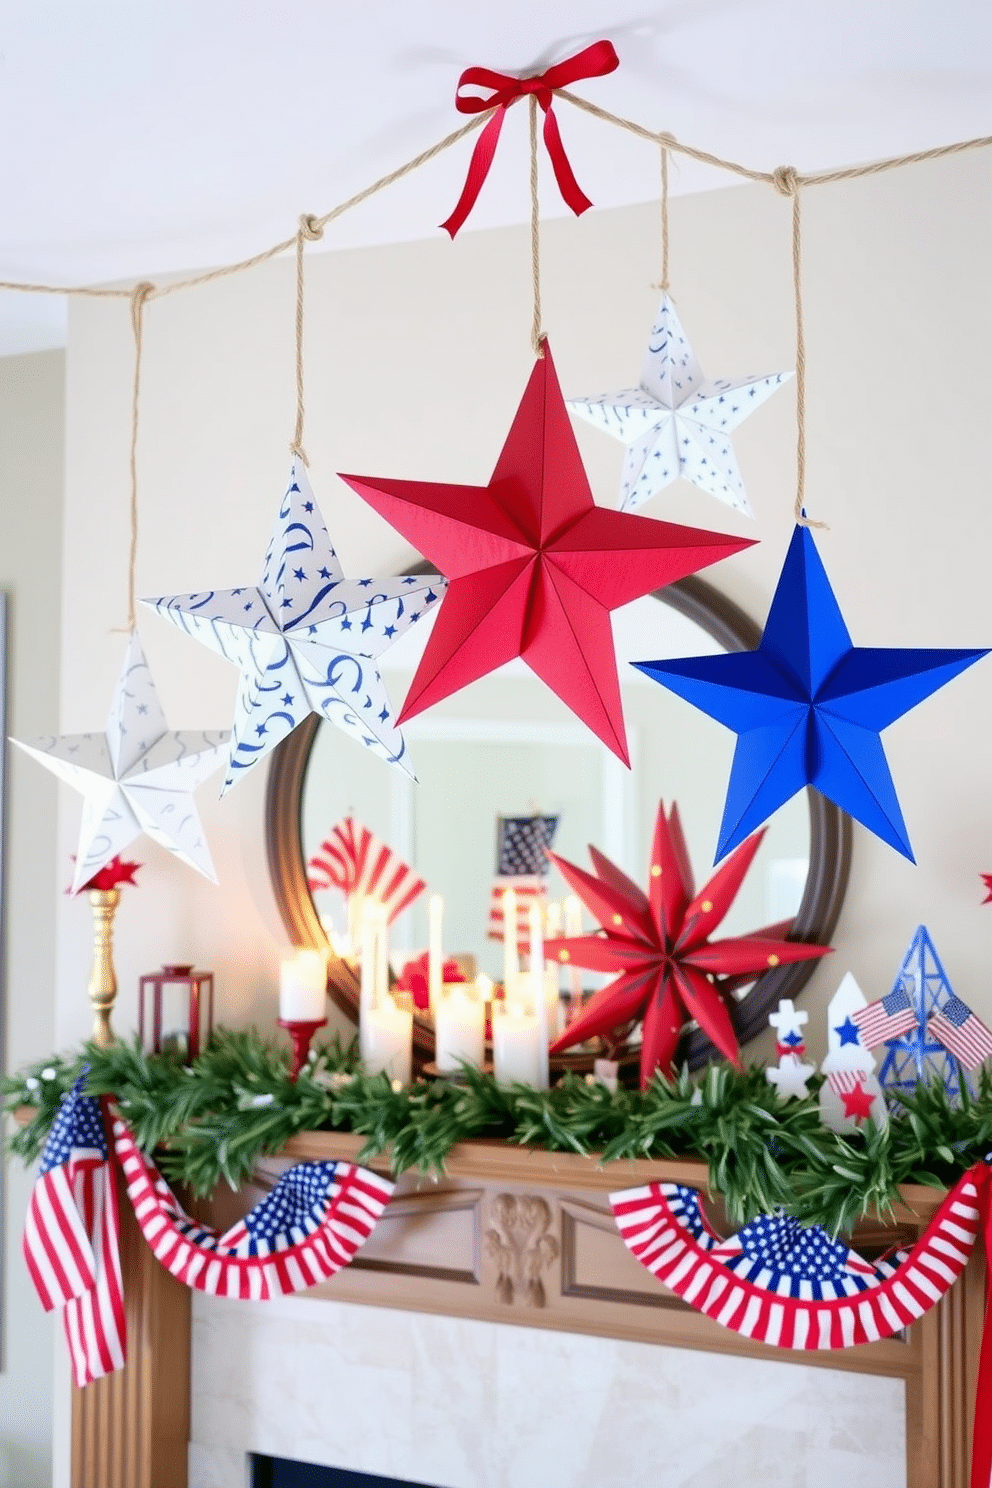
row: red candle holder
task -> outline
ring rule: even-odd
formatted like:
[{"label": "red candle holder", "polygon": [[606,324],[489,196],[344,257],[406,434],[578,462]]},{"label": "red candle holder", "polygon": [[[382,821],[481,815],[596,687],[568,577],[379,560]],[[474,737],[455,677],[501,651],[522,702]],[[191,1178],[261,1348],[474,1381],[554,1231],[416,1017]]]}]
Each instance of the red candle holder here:
[{"label": "red candle holder", "polygon": [[293,1058],[290,1079],[294,1083],[307,1060],[310,1043],[316,1030],[328,1023],[327,1018],[315,1021],[301,1020],[285,1020],[280,1018],[277,1025],[287,1030],[293,1046]]}]

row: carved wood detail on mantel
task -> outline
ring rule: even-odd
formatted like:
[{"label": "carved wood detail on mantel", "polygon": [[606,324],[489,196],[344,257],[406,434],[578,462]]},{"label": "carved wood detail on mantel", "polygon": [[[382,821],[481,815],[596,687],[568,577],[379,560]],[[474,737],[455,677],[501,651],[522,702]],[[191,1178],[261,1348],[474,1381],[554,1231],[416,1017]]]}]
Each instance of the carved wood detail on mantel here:
[{"label": "carved wood detail on mantel", "polygon": [[[661,1287],[627,1250],[614,1226],[608,1193],[661,1178],[706,1188],[706,1168],[697,1162],[623,1161],[601,1168],[593,1158],[540,1152],[496,1143],[466,1142],[452,1150],[443,1179],[404,1174],[380,1223],[353,1263],[307,1296],[574,1332],[902,1378],[906,1389],[907,1488],[967,1488],[971,1421],[984,1309],[984,1259],[978,1254],[941,1304],[902,1335],[860,1348],[833,1352],[786,1353],[746,1340],[695,1312]],[[185,1454],[179,1454],[173,1420],[168,1433],[146,1413],[161,1380],[174,1401],[189,1400],[189,1294],[158,1267],[130,1219],[124,1230],[125,1289],[136,1330],[125,1374],[74,1394],[74,1488],[187,1488]],[[259,1163],[252,1181],[236,1194],[221,1189],[195,1213],[224,1229],[251,1208],[289,1165],[300,1160],[356,1160],[365,1139],[350,1134],[312,1133],[294,1138],[279,1157]],[[912,1188],[897,1215],[900,1243],[912,1242],[936,1211],[942,1195],[932,1189]],[[870,1253],[892,1245],[893,1230],[876,1222],[859,1228],[856,1243]],[[111,1443],[95,1461],[91,1452],[97,1439]]]}]

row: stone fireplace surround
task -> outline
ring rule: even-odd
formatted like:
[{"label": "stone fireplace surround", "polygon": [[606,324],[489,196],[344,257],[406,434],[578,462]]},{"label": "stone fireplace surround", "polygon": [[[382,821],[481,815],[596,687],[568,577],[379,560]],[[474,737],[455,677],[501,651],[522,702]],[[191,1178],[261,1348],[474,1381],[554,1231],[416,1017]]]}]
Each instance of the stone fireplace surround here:
[{"label": "stone fireplace surround", "polygon": [[[122,1242],[131,1348],[127,1370],[74,1395],[72,1488],[247,1488],[251,1451],[449,1488],[722,1488],[729,1482],[749,1488],[966,1488],[973,1393],[984,1298],[984,1265],[977,1256],[949,1297],[903,1336],[849,1351],[810,1356],[781,1353],[726,1332],[664,1291],[626,1250],[615,1228],[606,1195],[613,1190],[664,1177],[706,1188],[700,1163],[624,1162],[601,1169],[591,1159],[470,1142],[455,1149],[440,1182],[404,1174],[383,1219],[350,1268],[301,1296],[257,1305],[192,1295],[158,1266],[125,1209]],[[322,1132],[298,1137],[236,1195],[218,1191],[199,1211],[224,1226],[249,1208],[292,1160],[357,1157],[362,1138]],[[913,1189],[899,1218],[899,1244],[924,1227],[940,1201],[934,1190]],[[882,1249],[895,1238],[876,1224],[858,1231],[859,1246]]]}]

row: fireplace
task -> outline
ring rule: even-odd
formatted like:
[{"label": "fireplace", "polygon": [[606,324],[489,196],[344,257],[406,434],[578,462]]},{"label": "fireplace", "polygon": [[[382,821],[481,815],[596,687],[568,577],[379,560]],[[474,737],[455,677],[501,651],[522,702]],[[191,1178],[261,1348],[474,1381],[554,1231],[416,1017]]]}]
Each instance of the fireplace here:
[{"label": "fireplace", "polygon": [[429,1488],[429,1485],[415,1484],[409,1481],[357,1473],[342,1469],[326,1467],[263,1456],[253,1455],[251,1461],[250,1488]]},{"label": "fireplace", "polygon": [[[452,1151],[442,1180],[404,1175],[380,1224],[353,1263],[320,1287],[264,1304],[191,1294],[158,1264],[122,1203],[122,1251],[131,1353],[126,1371],[75,1393],[72,1488],[246,1488],[249,1454],[338,1471],[315,1482],[448,1488],[587,1488],[591,1484],[717,1488],[730,1474],[743,1483],[843,1482],[846,1488],[964,1488],[984,1301],[984,1260],[977,1254],[949,1296],[903,1335],[839,1353],[787,1355],[723,1330],[667,1293],[624,1248],[609,1209],[608,1191],[662,1177],[705,1188],[706,1168],[693,1163],[619,1162],[604,1171],[591,1159],[483,1143],[466,1143]],[[363,1139],[344,1133],[299,1135],[238,1194],[218,1189],[203,1215],[223,1229],[251,1207],[287,1164],[301,1159],[356,1158]],[[900,1244],[925,1227],[940,1198],[933,1190],[907,1189],[898,1219]],[[877,1223],[859,1228],[857,1239],[868,1251],[894,1236]]]}]

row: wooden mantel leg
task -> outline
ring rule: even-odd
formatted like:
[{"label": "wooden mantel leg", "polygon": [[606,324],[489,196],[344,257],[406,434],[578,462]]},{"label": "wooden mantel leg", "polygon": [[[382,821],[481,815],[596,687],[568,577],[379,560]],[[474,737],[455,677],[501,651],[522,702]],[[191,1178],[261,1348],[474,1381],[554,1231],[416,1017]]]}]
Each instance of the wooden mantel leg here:
[{"label": "wooden mantel leg", "polygon": [[72,1392],[71,1488],[187,1488],[190,1420],[190,1292],[159,1264],[140,1232],[118,1172],[122,1277],[127,1317],[127,1364],[124,1370]]}]

